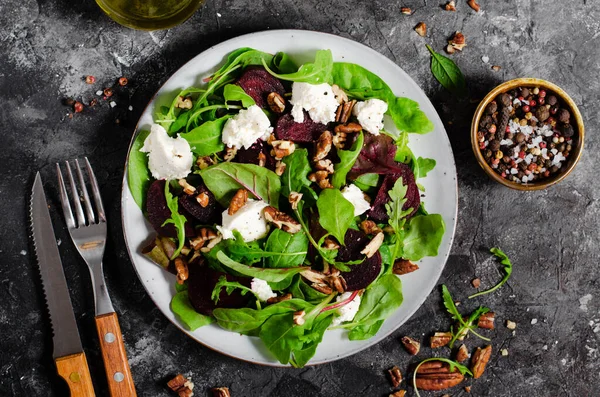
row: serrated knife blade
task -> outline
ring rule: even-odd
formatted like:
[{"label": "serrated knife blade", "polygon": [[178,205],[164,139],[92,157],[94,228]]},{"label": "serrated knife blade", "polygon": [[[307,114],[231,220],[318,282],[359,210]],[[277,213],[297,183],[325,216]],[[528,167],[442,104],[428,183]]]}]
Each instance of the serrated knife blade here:
[{"label": "serrated knife blade", "polygon": [[73,396],[94,396],[93,388],[90,375],[74,315],[72,305],[52,224],[40,173],[37,172],[33,186],[30,207],[31,226],[34,245],[40,271],[44,295],[50,316],[53,336],[53,356],[59,373],[69,385]]}]

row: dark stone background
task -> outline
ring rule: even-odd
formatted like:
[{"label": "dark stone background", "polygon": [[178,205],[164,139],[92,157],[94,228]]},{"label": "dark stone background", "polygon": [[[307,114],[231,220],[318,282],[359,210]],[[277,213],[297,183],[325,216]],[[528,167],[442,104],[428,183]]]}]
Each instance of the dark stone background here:
[{"label": "dark stone background", "polygon": [[[486,250],[499,245],[512,257],[515,267],[509,283],[498,292],[477,301],[496,311],[499,325],[491,334],[495,353],[483,378],[469,382],[474,396],[594,396],[600,388],[600,295],[598,288],[599,213],[597,179],[599,117],[597,103],[600,90],[600,2],[588,0],[560,1],[542,0],[482,1],[482,11],[476,14],[461,0],[455,14],[441,10],[444,1],[388,0],[361,1],[273,0],[211,0],[189,21],[175,29],[150,33],[123,29],[103,15],[93,1],[3,0],[0,5],[0,133],[2,144],[0,190],[2,221],[0,240],[0,396],[67,396],[53,366],[50,328],[28,232],[27,202],[35,171],[42,170],[56,223],[62,222],[56,211],[57,199],[52,166],[55,162],[87,155],[95,168],[109,215],[110,239],[105,260],[107,283],[120,318],[139,396],[167,396],[166,379],[175,372],[192,373],[198,395],[208,395],[208,387],[228,385],[234,396],[385,396],[391,389],[384,371],[394,364],[405,370],[411,360],[398,341],[405,334],[420,336],[447,329],[451,324],[441,305],[440,293],[435,291],[411,320],[386,340],[358,355],[329,364],[303,369],[268,368],[237,361],[202,347],[175,328],[155,307],[135,275],[126,252],[121,229],[119,201],[124,160],[136,120],[156,89],[185,62],[213,44],[244,33],[277,28],[311,29],[337,34],[364,43],[394,60],[420,84],[438,109],[452,142],[459,175],[459,220],[452,254],[441,279],[462,301],[473,291],[469,281],[478,275],[485,286],[494,284],[501,272]],[[586,149],[578,167],[566,181],[546,191],[523,193],[507,189],[486,178],[471,153],[468,131],[473,111],[484,94],[503,80],[526,76],[550,79],[566,90],[580,107],[587,127]],[[60,247],[82,338],[99,395],[108,395],[93,322],[93,305],[88,272],[64,231],[59,229]],[[468,44],[463,53],[452,56],[467,77],[471,99],[458,102],[447,94],[431,76],[426,42],[441,52],[447,38],[456,30],[464,31]],[[71,118],[70,109],[60,103],[67,96],[89,101],[97,88],[110,84],[124,74],[131,83],[116,95],[117,108],[105,102]],[[422,19],[430,28],[426,38],[418,37],[412,29]],[[81,80],[84,75],[93,74],[99,81],[92,89]],[[518,323],[515,336],[502,325],[507,318]],[[400,6],[413,7],[414,16],[400,14]],[[462,310],[472,310],[477,303],[463,301]],[[468,395],[461,387],[451,391],[452,396]],[[481,342],[470,338],[468,344],[472,349]],[[419,360],[433,353],[423,348]],[[508,348],[508,357],[499,355],[500,348]],[[500,72],[491,71],[491,65],[501,65]]]}]

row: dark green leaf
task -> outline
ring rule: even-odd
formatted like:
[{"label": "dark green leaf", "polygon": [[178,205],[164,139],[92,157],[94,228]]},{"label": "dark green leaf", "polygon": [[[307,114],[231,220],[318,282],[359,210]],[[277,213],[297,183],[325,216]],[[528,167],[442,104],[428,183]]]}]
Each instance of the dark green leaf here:
[{"label": "dark green leaf", "polygon": [[145,203],[146,193],[150,184],[151,178],[148,166],[148,159],[147,154],[139,151],[144,146],[144,142],[150,132],[148,131],[140,131],[131,146],[128,162],[128,183],[130,191],[137,205],[144,211],[145,209]]},{"label": "dark green leaf", "polygon": [[245,295],[249,292],[254,294],[254,291],[238,282],[232,281],[228,281],[225,276],[221,276],[218,281],[213,290],[211,294],[211,298],[216,305],[218,303],[220,294],[222,289],[225,288],[227,294],[230,295],[236,289],[240,290],[241,295]]},{"label": "dark green leaf", "polygon": [[287,165],[281,178],[282,190],[282,194],[287,197],[292,192],[301,192],[302,188],[310,186],[311,184],[307,177],[312,170],[309,162],[307,149],[296,149],[291,155],[284,157],[282,161]]},{"label": "dark green leaf", "polygon": [[354,206],[348,200],[344,198],[340,191],[336,189],[324,189],[320,194],[316,204],[319,211],[319,222],[323,228],[334,236],[338,241],[343,243],[346,231],[354,221]]},{"label": "dark green leaf", "polygon": [[171,213],[171,217],[164,222],[162,226],[169,224],[173,224],[176,229],[177,233],[178,246],[173,254],[170,259],[172,260],[176,258],[179,254],[184,246],[185,240],[185,224],[187,220],[185,216],[179,213],[178,206],[178,198],[173,196],[170,191],[169,183],[165,183],[165,196],[167,205]]},{"label": "dark green leaf", "polygon": [[379,77],[361,66],[350,63],[335,62],[332,69],[333,82],[345,91],[349,96],[360,100],[364,100],[372,98],[377,98],[385,101],[394,95],[388,85]]},{"label": "dark green leaf", "polygon": [[341,188],[342,186],[346,185],[346,177],[359,155],[363,146],[364,138],[362,130],[359,134],[357,139],[350,150],[338,150],[337,152],[340,162],[335,164],[334,169],[334,173],[331,180],[332,185],[337,189]]},{"label": "dark green leaf", "polygon": [[171,299],[170,308],[185,325],[189,330],[193,331],[214,321],[212,317],[200,314],[194,310],[189,301],[187,289],[186,291],[179,292]]},{"label": "dark green leaf", "polygon": [[226,103],[233,102],[241,102],[243,107],[246,108],[256,104],[255,103],[254,99],[245,92],[239,85],[228,84],[224,86],[223,96]]},{"label": "dark green leaf", "polygon": [[427,173],[434,169],[437,162],[433,159],[418,157],[413,163],[413,171],[415,179],[422,178],[426,177]]},{"label": "dark green leaf", "polygon": [[301,272],[310,269],[310,267],[277,268],[279,269],[253,267],[242,264],[232,260],[224,253],[221,251],[217,253],[216,258],[225,266],[239,273],[248,277],[254,277],[262,279],[268,282],[280,282]]},{"label": "dark green leaf", "polygon": [[441,215],[437,214],[431,214],[427,215],[418,215],[410,219],[406,226],[406,232],[403,239],[403,258],[415,261],[419,260],[426,256],[436,256],[445,231],[445,224]]},{"label": "dark green leaf", "polygon": [[224,150],[225,146],[222,141],[221,136],[224,124],[228,120],[230,116],[225,116],[213,121],[208,121],[195,128],[189,132],[179,135],[189,142],[192,152],[198,156],[207,156]]},{"label": "dark green leaf", "polygon": [[330,325],[332,320],[332,315],[321,315],[315,319],[311,328],[308,334],[303,335],[304,344],[302,348],[293,351],[293,356],[290,362],[295,368],[301,368],[305,366],[311,358],[315,355],[318,344],[322,341],[325,332]]},{"label": "dark green leaf", "polygon": [[285,52],[279,52],[275,54],[272,62],[274,67],[278,73],[283,74],[289,74],[297,71],[298,67]]},{"label": "dark green leaf", "polygon": [[466,96],[466,84],[465,79],[461,71],[455,63],[450,59],[436,52],[428,45],[426,45],[432,56],[431,61],[431,69],[432,73],[442,86],[457,96]]},{"label": "dark green leaf", "polygon": [[380,320],[370,324],[362,325],[358,325],[349,332],[348,336],[350,340],[366,340],[376,335],[379,330],[385,321],[386,320]]},{"label": "dark green leaf", "polygon": [[280,229],[275,229],[269,236],[265,245],[265,250],[275,253],[289,254],[291,255],[274,255],[266,258],[266,267],[276,268],[301,266],[306,256],[309,242],[306,234],[302,231],[292,234],[286,232]]},{"label": "dark green leaf", "polygon": [[378,186],[379,182],[379,174],[370,173],[366,173],[359,176],[352,182],[362,190],[365,191]]},{"label": "dark green leaf", "polygon": [[332,76],[333,58],[330,50],[317,50],[315,56],[315,61],[312,63],[307,63],[301,66],[296,72],[284,74],[280,74],[276,73],[270,69],[266,62],[263,61],[263,66],[275,77],[281,80],[297,82],[303,82],[312,84],[331,83],[332,81]]}]

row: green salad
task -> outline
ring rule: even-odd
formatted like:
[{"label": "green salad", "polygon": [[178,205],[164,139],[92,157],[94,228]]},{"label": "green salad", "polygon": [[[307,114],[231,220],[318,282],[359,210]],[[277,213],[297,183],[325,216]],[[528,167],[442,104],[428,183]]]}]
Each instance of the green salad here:
[{"label": "green salad", "polygon": [[270,54],[249,48],[241,48],[229,54],[220,68],[204,80],[203,86],[183,89],[168,106],[155,109],[154,124],[135,138],[129,155],[128,184],[133,197],[156,232],[142,253],[176,277],[176,292],[170,307],[190,331],[214,323],[227,330],[261,339],[276,360],[301,368],[311,360],[327,329],[344,328],[350,341],[373,338],[387,318],[403,303],[401,275],[419,268],[414,262],[428,256],[436,256],[446,227],[440,214],[429,214],[421,201],[422,186],[418,183],[436,164],[434,159],[416,157],[408,146],[408,133],[426,134],[434,127],[415,101],[395,96],[384,80],[357,64],[334,62],[330,50],[316,50],[314,61],[298,66],[287,53]]}]

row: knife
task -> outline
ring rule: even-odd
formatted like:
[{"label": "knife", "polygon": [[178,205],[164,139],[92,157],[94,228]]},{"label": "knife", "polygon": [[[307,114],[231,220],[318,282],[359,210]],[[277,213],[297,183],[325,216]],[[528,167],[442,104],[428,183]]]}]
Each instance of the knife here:
[{"label": "knife", "polygon": [[85,354],[83,350],[75,319],[63,269],[43,187],[39,171],[35,178],[30,205],[30,214],[33,240],[38,262],[46,302],[50,316],[53,335],[53,357],[59,374],[68,384],[72,397],[82,397],[95,396],[92,382]]}]

